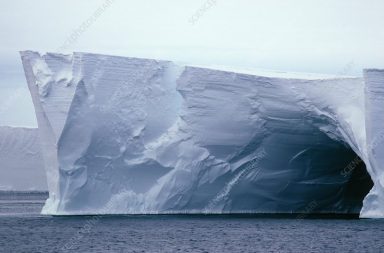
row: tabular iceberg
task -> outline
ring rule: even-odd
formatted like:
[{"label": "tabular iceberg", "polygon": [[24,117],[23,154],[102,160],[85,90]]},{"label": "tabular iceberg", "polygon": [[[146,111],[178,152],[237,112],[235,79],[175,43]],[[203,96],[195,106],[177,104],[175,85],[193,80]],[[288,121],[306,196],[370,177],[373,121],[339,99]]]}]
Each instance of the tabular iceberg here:
[{"label": "tabular iceberg", "polygon": [[27,80],[35,108],[42,145],[50,195],[43,210],[47,214],[82,214],[175,213],[295,213],[306,212],[359,213],[363,217],[384,217],[383,139],[384,71],[371,69],[365,71],[364,78],[338,78],[310,75],[262,74],[246,71],[220,70],[194,66],[181,66],[169,61],[110,56],[85,53],[66,55],[50,53],[43,55],[25,50],[21,55]]}]

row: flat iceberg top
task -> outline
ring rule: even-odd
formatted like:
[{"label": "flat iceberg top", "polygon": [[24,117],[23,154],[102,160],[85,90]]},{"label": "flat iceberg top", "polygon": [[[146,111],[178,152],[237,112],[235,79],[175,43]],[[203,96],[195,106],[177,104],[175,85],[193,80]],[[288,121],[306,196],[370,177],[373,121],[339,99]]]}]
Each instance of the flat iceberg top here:
[{"label": "flat iceberg top", "polygon": [[[236,72],[234,73],[253,75],[262,77],[298,79],[316,80],[327,79],[335,79],[356,78],[361,79],[361,77],[351,76],[345,75],[341,73],[332,75],[333,74],[313,73],[301,72],[283,71],[267,69],[238,67],[222,65],[209,65],[177,62],[177,64],[181,66],[185,66],[223,71],[228,72]],[[60,56],[71,57],[75,55],[90,55],[96,57],[108,57],[121,58],[135,60],[159,61],[166,62],[171,62],[168,60],[158,60],[147,58],[116,56],[107,55],[91,53],[83,52],[75,52],[72,54],[64,54],[48,52],[44,55]],[[40,55],[41,54],[33,51],[20,51],[21,55],[27,55],[31,53]],[[367,69],[367,71],[374,71],[379,69]]]},{"label": "flat iceberg top", "polygon": [[[381,178],[382,170],[370,151],[370,144],[380,127],[379,118],[367,110],[366,103],[373,111],[380,109],[381,93],[367,92],[380,89],[380,78],[366,73],[364,78],[352,78],[310,74],[240,70],[229,67],[181,65],[168,61],[79,53],[71,55],[50,54],[42,55],[29,51],[21,53],[27,79],[36,111],[45,160],[50,194],[43,213],[58,214],[140,213],[284,213],[302,212],[310,206],[312,212],[359,213],[363,205],[362,216],[380,216],[383,212],[381,202],[383,198]],[[383,151],[379,145],[375,152]]]},{"label": "flat iceberg top", "polygon": [[354,78],[361,79],[361,77],[342,75],[344,74],[335,74],[337,75],[327,74],[315,73],[297,72],[281,71],[275,70],[263,69],[243,68],[227,66],[217,65],[203,65],[189,64],[188,66],[201,68],[205,68],[224,71],[229,72],[234,72],[236,73],[252,75],[264,77],[278,78],[297,79],[317,80],[328,79],[337,79]]}]

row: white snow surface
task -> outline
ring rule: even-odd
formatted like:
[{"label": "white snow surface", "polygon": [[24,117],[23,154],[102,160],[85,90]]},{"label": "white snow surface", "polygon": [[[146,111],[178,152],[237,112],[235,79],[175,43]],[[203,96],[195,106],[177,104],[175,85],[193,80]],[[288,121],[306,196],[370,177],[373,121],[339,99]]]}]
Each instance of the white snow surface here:
[{"label": "white snow surface", "polygon": [[[353,213],[361,211],[361,217],[384,217],[383,137],[384,70],[366,70],[363,78],[281,73],[257,73],[253,71],[235,71],[228,68],[215,69],[195,66],[181,66],[168,61],[78,53],[67,55],[48,53],[44,55],[26,50],[21,55],[28,84],[35,108],[41,140],[50,196],[42,212],[46,214],[70,215],[75,214],[201,213],[284,213],[301,212],[314,203],[317,212]],[[364,162],[374,185],[364,200],[363,209],[346,201],[346,188],[354,169],[349,166],[357,154]]]}]

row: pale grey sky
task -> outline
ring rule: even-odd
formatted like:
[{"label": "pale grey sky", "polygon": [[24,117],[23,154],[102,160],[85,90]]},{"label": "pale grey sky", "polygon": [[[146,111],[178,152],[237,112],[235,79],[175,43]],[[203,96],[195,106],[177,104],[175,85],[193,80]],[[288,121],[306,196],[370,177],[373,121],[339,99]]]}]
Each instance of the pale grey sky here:
[{"label": "pale grey sky", "polygon": [[300,72],[312,72],[351,75],[361,75],[361,69],[367,67],[384,67],[384,0],[293,0],[289,1],[273,0],[189,0],[139,0],[110,0],[84,1],[68,0],[64,1],[54,0],[16,0],[10,1],[0,0],[0,125],[29,126],[36,126],[32,105],[27,89],[18,51],[29,49],[42,52],[51,51],[59,51],[66,52],[79,51],[141,57],[168,59],[188,63],[210,65],[225,65]]}]

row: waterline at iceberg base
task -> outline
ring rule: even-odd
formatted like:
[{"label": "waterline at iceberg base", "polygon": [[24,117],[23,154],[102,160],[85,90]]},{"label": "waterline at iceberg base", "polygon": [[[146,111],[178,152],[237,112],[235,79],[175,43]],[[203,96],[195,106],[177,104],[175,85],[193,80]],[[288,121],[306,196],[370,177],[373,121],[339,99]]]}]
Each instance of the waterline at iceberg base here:
[{"label": "waterline at iceberg base", "polygon": [[49,196],[42,213],[57,215],[102,214],[183,213],[359,213],[361,217],[382,218],[384,214],[384,70],[368,69],[364,71],[364,78],[339,78],[316,75],[278,73],[260,74],[256,72],[212,69],[194,66],[181,66],[168,61],[79,53],[68,55],[49,53],[44,55],[25,50],[21,55],[28,84],[35,108],[49,189]]}]

